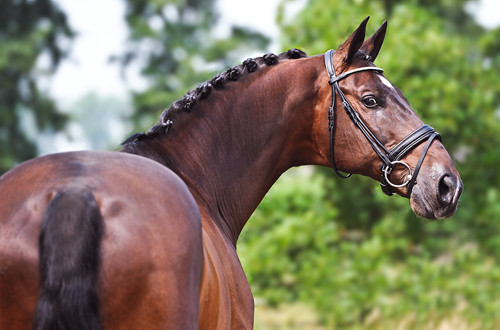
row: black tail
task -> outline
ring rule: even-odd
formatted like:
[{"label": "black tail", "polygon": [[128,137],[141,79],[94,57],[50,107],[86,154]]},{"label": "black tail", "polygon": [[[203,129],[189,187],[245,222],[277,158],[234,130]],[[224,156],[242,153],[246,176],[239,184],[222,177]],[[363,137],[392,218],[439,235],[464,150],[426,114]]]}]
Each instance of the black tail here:
[{"label": "black tail", "polygon": [[39,242],[40,293],[35,311],[34,330],[81,329],[95,330],[102,328],[99,310],[99,304],[96,287],[100,265],[100,248],[104,225],[97,203],[91,191],[86,188],[70,188],[57,193],[50,203],[43,216]]}]

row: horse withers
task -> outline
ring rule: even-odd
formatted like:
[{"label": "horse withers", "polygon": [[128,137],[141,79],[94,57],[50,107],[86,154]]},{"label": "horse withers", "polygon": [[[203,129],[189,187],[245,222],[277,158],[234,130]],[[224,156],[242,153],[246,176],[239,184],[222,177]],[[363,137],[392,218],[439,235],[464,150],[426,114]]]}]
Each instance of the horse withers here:
[{"label": "horse withers", "polygon": [[282,173],[291,167],[308,164],[333,167],[342,176],[341,171],[369,176],[381,182],[384,192],[408,197],[415,213],[430,220],[454,215],[463,186],[458,173],[437,132],[422,122],[399,90],[392,85],[374,64],[385,36],[386,22],[365,42],[366,19],[336,51],[310,57],[296,48],[278,55],[267,54],[231,68],[189,92],[161,115],[159,124],[146,133],[135,134],[125,141],[121,152],[88,151],[56,154],[33,159],[14,168],[0,178],[0,329],[161,329],[247,329],[253,326],[253,297],[236,252],[236,243],[242,228],[265,194]]}]

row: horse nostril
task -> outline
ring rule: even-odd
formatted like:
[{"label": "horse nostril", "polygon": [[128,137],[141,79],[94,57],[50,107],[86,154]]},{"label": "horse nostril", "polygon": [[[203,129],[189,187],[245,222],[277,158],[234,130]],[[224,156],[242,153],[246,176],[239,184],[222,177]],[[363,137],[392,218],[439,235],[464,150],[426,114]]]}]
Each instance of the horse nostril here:
[{"label": "horse nostril", "polygon": [[438,189],[438,200],[439,200],[441,204],[448,204],[452,202],[454,195],[455,188],[456,184],[452,177],[448,174],[444,174],[439,180]]}]

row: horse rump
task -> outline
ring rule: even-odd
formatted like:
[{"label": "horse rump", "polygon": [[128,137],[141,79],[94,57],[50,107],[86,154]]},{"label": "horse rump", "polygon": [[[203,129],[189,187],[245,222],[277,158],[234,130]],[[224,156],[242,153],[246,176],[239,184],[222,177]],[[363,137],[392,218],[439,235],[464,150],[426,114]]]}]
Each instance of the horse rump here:
[{"label": "horse rump", "polygon": [[99,301],[96,289],[101,260],[100,248],[102,235],[104,230],[104,223],[95,198],[89,188],[83,187],[70,187],[59,191],[50,202],[43,216],[39,240],[40,291],[36,307],[33,328],[37,330],[48,329],[84,329],[93,330],[102,328],[99,310]]}]

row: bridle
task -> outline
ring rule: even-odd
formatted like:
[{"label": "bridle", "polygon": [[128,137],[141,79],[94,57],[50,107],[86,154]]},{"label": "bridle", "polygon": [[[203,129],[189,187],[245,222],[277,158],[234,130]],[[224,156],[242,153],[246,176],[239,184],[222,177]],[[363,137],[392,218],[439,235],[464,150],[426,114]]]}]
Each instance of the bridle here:
[{"label": "bridle", "polygon": [[[351,174],[344,175],[337,169],[334,158],[335,115],[335,107],[336,95],[338,95],[347,114],[357,128],[361,130],[373,149],[378,155],[382,162],[379,167],[382,173],[380,183],[383,192],[389,196],[394,193],[392,188],[398,188],[407,186],[407,197],[409,198],[426,154],[432,143],[435,138],[441,140],[441,136],[431,127],[427,125],[423,125],[404,138],[391,150],[387,150],[381,141],[377,138],[360,117],[358,113],[352,106],[340,88],[338,82],[352,74],[364,71],[370,71],[383,72],[383,69],[376,67],[363,67],[354,69],[343,73],[337,76],[335,70],[333,63],[333,58],[334,50],[329,50],[324,55],[325,66],[328,74],[332,92],[332,100],[328,115],[330,136],[330,149],[332,166],[336,174],[342,178],[349,178]],[[427,139],[427,141],[413,172],[408,164],[400,160],[403,157]],[[389,177],[393,170],[398,164],[402,165],[408,169],[409,173],[406,177],[404,183],[398,184],[393,183]]]}]

